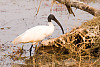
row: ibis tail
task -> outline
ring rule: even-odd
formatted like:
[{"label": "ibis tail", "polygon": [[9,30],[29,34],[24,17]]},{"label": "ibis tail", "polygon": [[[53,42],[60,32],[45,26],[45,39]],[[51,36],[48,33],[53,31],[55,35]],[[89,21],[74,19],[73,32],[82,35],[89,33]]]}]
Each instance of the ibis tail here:
[{"label": "ibis tail", "polygon": [[21,36],[19,36],[15,38],[12,42],[12,44],[16,45],[20,43],[21,39]]}]

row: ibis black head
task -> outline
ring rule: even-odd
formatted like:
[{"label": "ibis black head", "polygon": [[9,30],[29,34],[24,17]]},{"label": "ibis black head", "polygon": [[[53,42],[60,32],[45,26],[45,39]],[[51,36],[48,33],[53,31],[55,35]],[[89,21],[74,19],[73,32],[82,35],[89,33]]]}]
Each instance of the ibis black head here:
[{"label": "ibis black head", "polygon": [[53,20],[59,25],[61,29],[63,34],[64,34],[64,31],[62,26],[59,22],[55,17],[53,14],[50,14],[48,17],[48,22],[52,22],[50,21]]},{"label": "ibis black head", "polygon": [[52,22],[50,21],[55,19],[55,16],[52,14],[51,13],[48,17],[48,22]]}]

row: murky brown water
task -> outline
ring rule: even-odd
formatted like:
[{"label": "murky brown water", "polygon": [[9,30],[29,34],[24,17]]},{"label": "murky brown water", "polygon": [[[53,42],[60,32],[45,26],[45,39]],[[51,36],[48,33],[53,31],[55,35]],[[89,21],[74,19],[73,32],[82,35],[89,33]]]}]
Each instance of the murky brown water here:
[{"label": "murky brown water", "polygon": [[[50,13],[51,4],[51,0],[44,0],[41,5],[40,10],[37,16],[36,15],[37,11],[40,1],[41,0],[0,0],[0,65],[2,65],[4,60],[5,64],[3,65],[8,64],[12,62],[8,57],[2,60],[2,58],[5,58],[1,55],[7,54],[13,50],[9,47],[12,46],[11,42],[14,38],[22,33],[26,30],[32,27],[39,25],[45,25],[49,24],[47,22],[47,16],[51,13],[55,15],[58,20],[59,20],[62,25],[64,29],[65,33],[70,31],[73,28],[79,26],[84,22],[93,18],[93,16],[86,12],[78,9],[73,8],[73,10],[76,16],[74,17],[73,15],[69,15],[67,11],[67,10],[64,5],[60,6],[55,4],[53,7],[52,11]],[[62,33],[60,29],[55,22],[53,22],[55,26],[55,31],[50,38],[52,38],[60,36]],[[94,1],[96,2],[92,1],[94,2],[85,1],[88,5],[93,6],[95,8],[100,9],[100,1],[98,0]],[[27,50],[30,48],[29,44],[27,44],[23,47]],[[26,56],[30,55],[28,54],[30,53],[26,54]],[[19,44],[18,46],[20,46]],[[2,45],[3,44],[5,45]]]}]

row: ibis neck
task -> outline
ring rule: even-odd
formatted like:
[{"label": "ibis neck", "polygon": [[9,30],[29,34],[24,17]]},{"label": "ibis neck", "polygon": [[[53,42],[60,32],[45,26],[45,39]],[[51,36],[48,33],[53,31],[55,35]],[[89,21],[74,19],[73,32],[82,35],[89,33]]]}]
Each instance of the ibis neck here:
[{"label": "ibis neck", "polygon": [[52,22],[48,22],[49,27],[50,26],[51,26],[55,27],[54,26]]}]

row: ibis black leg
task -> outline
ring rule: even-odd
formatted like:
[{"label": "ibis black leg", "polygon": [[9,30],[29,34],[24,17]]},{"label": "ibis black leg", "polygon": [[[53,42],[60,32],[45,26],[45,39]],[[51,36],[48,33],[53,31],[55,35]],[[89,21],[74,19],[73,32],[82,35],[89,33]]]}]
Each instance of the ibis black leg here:
[{"label": "ibis black leg", "polygon": [[30,55],[31,57],[31,53],[33,45],[31,45],[30,50]]}]

